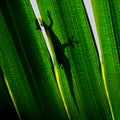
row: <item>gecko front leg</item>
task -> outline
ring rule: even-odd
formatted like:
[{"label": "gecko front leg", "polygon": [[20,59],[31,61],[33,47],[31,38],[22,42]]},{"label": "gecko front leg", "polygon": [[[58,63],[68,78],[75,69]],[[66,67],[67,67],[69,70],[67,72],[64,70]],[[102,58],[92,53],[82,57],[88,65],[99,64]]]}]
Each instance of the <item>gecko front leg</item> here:
[{"label": "gecko front leg", "polygon": [[47,14],[49,15],[47,15],[50,21],[50,23],[49,27],[52,28],[53,22],[52,17],[51,19],[51,14],[49,10],[47,10]]}]

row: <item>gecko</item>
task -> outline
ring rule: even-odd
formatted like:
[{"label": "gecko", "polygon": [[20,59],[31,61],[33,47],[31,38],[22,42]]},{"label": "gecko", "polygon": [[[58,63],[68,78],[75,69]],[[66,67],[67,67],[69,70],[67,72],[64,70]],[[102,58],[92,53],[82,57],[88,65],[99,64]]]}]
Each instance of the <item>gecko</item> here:
[{"label": "gecko", "polygon": [[55,34],[52,29],[53,23],[53,21],[51,17],[51,13],[48,11],[47,10],[47,14],[50,21],[50,23],[48,26],[43,20],[41,24],[43,27],[44,25],[44,27],[46,31],[48,30],[50,34],[51,39],[54,49],[56,56],[57,61],[60,67],[61,65],[63,70],[64,69],[66,77],[68,81],[69,89],[70,87],[70,92],[72,96],[74,103],[76,106],[78,111],[79,111],[76,98],[75,95],[73,84],[73,80],[72,75],[70,63],[68,58],[65,54],[65,48],[70,47],[74,48],[74,43],[78,44],[80,42],[76,41],[73,41],[73,36],[69,37],[68,39],[68,43],[61,44],[60,40],[58,38]]}]

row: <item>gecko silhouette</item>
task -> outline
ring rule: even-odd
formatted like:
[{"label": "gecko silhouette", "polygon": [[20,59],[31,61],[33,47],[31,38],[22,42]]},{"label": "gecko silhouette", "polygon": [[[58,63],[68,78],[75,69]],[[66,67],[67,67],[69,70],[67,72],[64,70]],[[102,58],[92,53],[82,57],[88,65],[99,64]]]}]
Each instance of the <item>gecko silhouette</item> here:
[{"label": "gecko silhouette", "polygon": [[74,47],[74,44],[72,43],[80,43],[76,41],[73,41],[73,36],[70,38],[68,38],[68,43],[61,44],[58,38],[55,34],[52,29],[53,21],[52,19],[49,11],[47,11],[50,22],[50,25],[46,25],[44,21],[43,20],[41,25],[44,26],[44,27],[46,31],[48,30],[50,34],[51,39],[54,49],[56,55],[57,61],[60,67],[61,65],[63,70],[64,69],[66,77],[67,77],[68,82],[70,90],[74,103],[77,108],[78,112],[79,111],[78,107],[77,102],[74,91],[73,82],[71,70],[70,63],[66,55],[65,54],[65,49],[66,47],[70,47],[70,46]]}]

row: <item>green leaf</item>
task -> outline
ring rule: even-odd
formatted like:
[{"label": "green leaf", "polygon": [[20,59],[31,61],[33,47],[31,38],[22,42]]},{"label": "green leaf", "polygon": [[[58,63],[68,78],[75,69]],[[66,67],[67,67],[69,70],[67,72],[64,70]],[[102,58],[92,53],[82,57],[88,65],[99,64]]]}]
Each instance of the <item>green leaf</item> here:
[{"label": "green leaf", "polygon": [[[102,53],[102,63],[99,58],[100,55],[96,46],[95,40],[88,16],[84,4],[82,0],[68,1],[70,0],[37,0],[37,3],[41,16],[36,17],[32,7],[30,1],[26,0],[17,1],[9,0],[5,0],[0,2],[0,65],[1,69],[0,74],[0,109],[1,113],[8,114],[7,111],[12,115],[8,118],[16,119],[33,120],[33,119],[40,120],[52,119],[53,120],[84,120],[88,119],[93,120],[119,120],[120,108],[119,99],[119,80],[120,76],[119,63],[119,13],[119,7],[118,0],[114,1],[102,0],[101,1],[91,0],[100,44],[100,49]],[[43,33],[41,27],[45,29],[46,37]],[[46,44],[46,39],[47,41],[49,45]]]},{"label": "green leaf", "polygon": [[[105,76],[106,84],[109,96],[109,100],[108,100],[111,113],[112,119],[120,119],[119,116],[119,101],[120,99],[118,95],[119,91],[119,82],[120,74],[118,53],[116,43],[115,33],[117,34],[117,30],[116,33],[114,30],[116,29],[113,29],[118,27],[114,25],[113,24],[114,21],[112,21],[113,18],[111,17],[112,13],[112,12],[109,5],[110,3],[110,2],[106,0],[102,1],[99,1],[93,0],[92,3],[95,17],[97,29],[99,37],[102,53],[103,62],[105,70]],[[115,12],[114,9],[113,11]],[[114,5],[113,3],[112,5]]]}]

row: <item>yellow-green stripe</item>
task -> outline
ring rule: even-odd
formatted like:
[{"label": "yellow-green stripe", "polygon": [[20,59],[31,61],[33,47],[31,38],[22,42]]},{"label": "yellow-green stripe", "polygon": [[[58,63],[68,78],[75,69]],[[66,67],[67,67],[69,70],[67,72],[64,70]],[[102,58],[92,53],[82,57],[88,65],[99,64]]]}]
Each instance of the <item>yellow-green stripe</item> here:
[{"label": "yellow-green stripe", "polygon": [[108,90],[106,80],[104,66],[102,62],[101,64],[101,69],[103,81],[106,94],[106,95],[110,109],[111,114],[112,118],[112,120],[116,120],[115,119],[113,111],[112,106],[110,99]]},{"label": "yellow-green stripe", "polygon": [[13,96],[11,89],[9,85],[9,83],[5,75],[4,76],[5,84],[6,84],[8,91],[14,106],[20,120],[22,120],[21,117],[21,116],[18,109],[17,105]]}]

